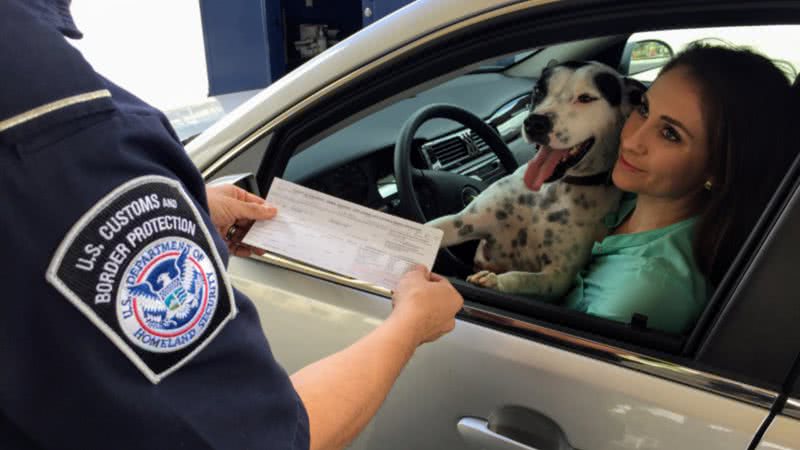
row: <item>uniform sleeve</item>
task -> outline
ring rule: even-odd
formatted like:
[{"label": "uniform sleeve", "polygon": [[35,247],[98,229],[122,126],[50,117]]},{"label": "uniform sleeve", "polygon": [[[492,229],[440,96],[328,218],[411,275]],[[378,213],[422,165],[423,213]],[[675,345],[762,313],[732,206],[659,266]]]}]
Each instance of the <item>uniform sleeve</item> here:
[{"label": "uniform sleeve", "polygon": [[588,306],[587,313],[617,321],[629,323],[634,314],[640,314],[648,317],[647,327],[677,334],[685,332],[696,318],[691,278],[676,271],[673,264],[665,258],[651,258],[642,259],[642,264],[635,270],[620,270],[615,281],[616,289],[605,298],[599,299],[592,299]]},{"label": "uniform sleeve", "polygon": [[[54,37],[2,3],[0,18],[2,41],[19,49],[0,43],[0,60],[8,62],[1,90],[9,95],[0,108],[0,215],[3,298],[0,308],[0,408],[0,443],[12,434],[41,448],[121,449],[162,448],[221,449],[268,448],[305,449],[308,445],[307,417],[286,373],[273,358],[252,302],[232,288],[225,273],[226,249],[207,215],[203,180],[161,114],[97,75],[61,36]],[[14,64],[24,52],[24,65]]]}]

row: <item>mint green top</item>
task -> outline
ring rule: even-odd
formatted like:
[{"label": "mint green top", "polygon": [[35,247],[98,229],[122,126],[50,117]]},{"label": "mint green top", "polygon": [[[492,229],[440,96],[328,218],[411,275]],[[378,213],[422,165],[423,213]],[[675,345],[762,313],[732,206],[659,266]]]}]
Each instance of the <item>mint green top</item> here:
[{"label": "mint green top", "polygon": [[[590,261],[577,277],[575,287],[565,296],[564,305],[575,310],[610,319],[628,323],[634,313],[647,315],[647,327],[674,333],[682,333],[689,330],[705,306],[708,298],[708,287],[707,282],[695,263],[692,250],[692,234],[697,217],[693,217],[662,228],[638,233],[609,235],[601,242],[595,242]],[[635,207],[636,196],[626,194],[617,211],[610,214],[604,219],[608,228],[616,228]]]}]

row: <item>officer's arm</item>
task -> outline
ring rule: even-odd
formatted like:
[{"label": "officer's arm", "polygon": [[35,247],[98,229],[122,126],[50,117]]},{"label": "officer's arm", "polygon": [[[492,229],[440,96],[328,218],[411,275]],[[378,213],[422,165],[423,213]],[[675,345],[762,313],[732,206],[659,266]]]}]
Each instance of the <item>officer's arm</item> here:
[{"label": "officer's arm", "polygon": [[434,340],[453,329],[455,323],[454,316],[463,303],[462,298],[446,280],[432,274],[428,280],[424,270],[416,270],[405,276],[396,290],[394,298],[395,305],[391,316],[372,332],[348,348],[304,368],[292,375],[291,380],[306,408],[309,417],[310,439],[311,449],[339,449],[350,443],[367,424],[377,411],[398,376],[418,345]]}]

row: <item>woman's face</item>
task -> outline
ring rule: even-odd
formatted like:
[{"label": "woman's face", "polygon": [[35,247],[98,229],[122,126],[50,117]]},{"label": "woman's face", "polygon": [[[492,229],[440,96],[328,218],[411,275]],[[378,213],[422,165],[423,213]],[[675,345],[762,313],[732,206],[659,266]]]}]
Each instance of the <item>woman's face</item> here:
[{"label": "woman's face", "polygon": [[622,130],[619,156],[612,173],[613,182],[620,189],[665,200],[692,202],[701,190],[708,177],[708,166],[707,131],[701,112],[701,95],[698,87],[684,67],[677,66],[658,77],[644,96],[642,104],[631,113]]}]

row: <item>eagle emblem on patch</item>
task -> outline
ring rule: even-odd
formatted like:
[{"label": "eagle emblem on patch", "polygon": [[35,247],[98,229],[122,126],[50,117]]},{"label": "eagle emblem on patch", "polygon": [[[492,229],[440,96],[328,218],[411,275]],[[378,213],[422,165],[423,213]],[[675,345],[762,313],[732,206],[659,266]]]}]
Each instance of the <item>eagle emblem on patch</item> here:
[{"label": "eagle emblem on patch", "polygon": [[167,352],[186,347],[203,335],[217,306],[218,288],[214,269],[204,251],[185,238],[158,240],[140,252],[126,268],[122,289],[118,290],[116,306],[118,319],[126,335],[135,345],[152,352]]},{"label": "eagle emblem on patch", "polygon": [[206,345],[236,313],[232,290],[214,242],[193,202],[178,181],[158,176],[148,176],[135,179],[119,187],[102,199],[75,224],[57,250],[46,275],[47,280],[97,326],[152,382],[156,383],[188,361]]}]

